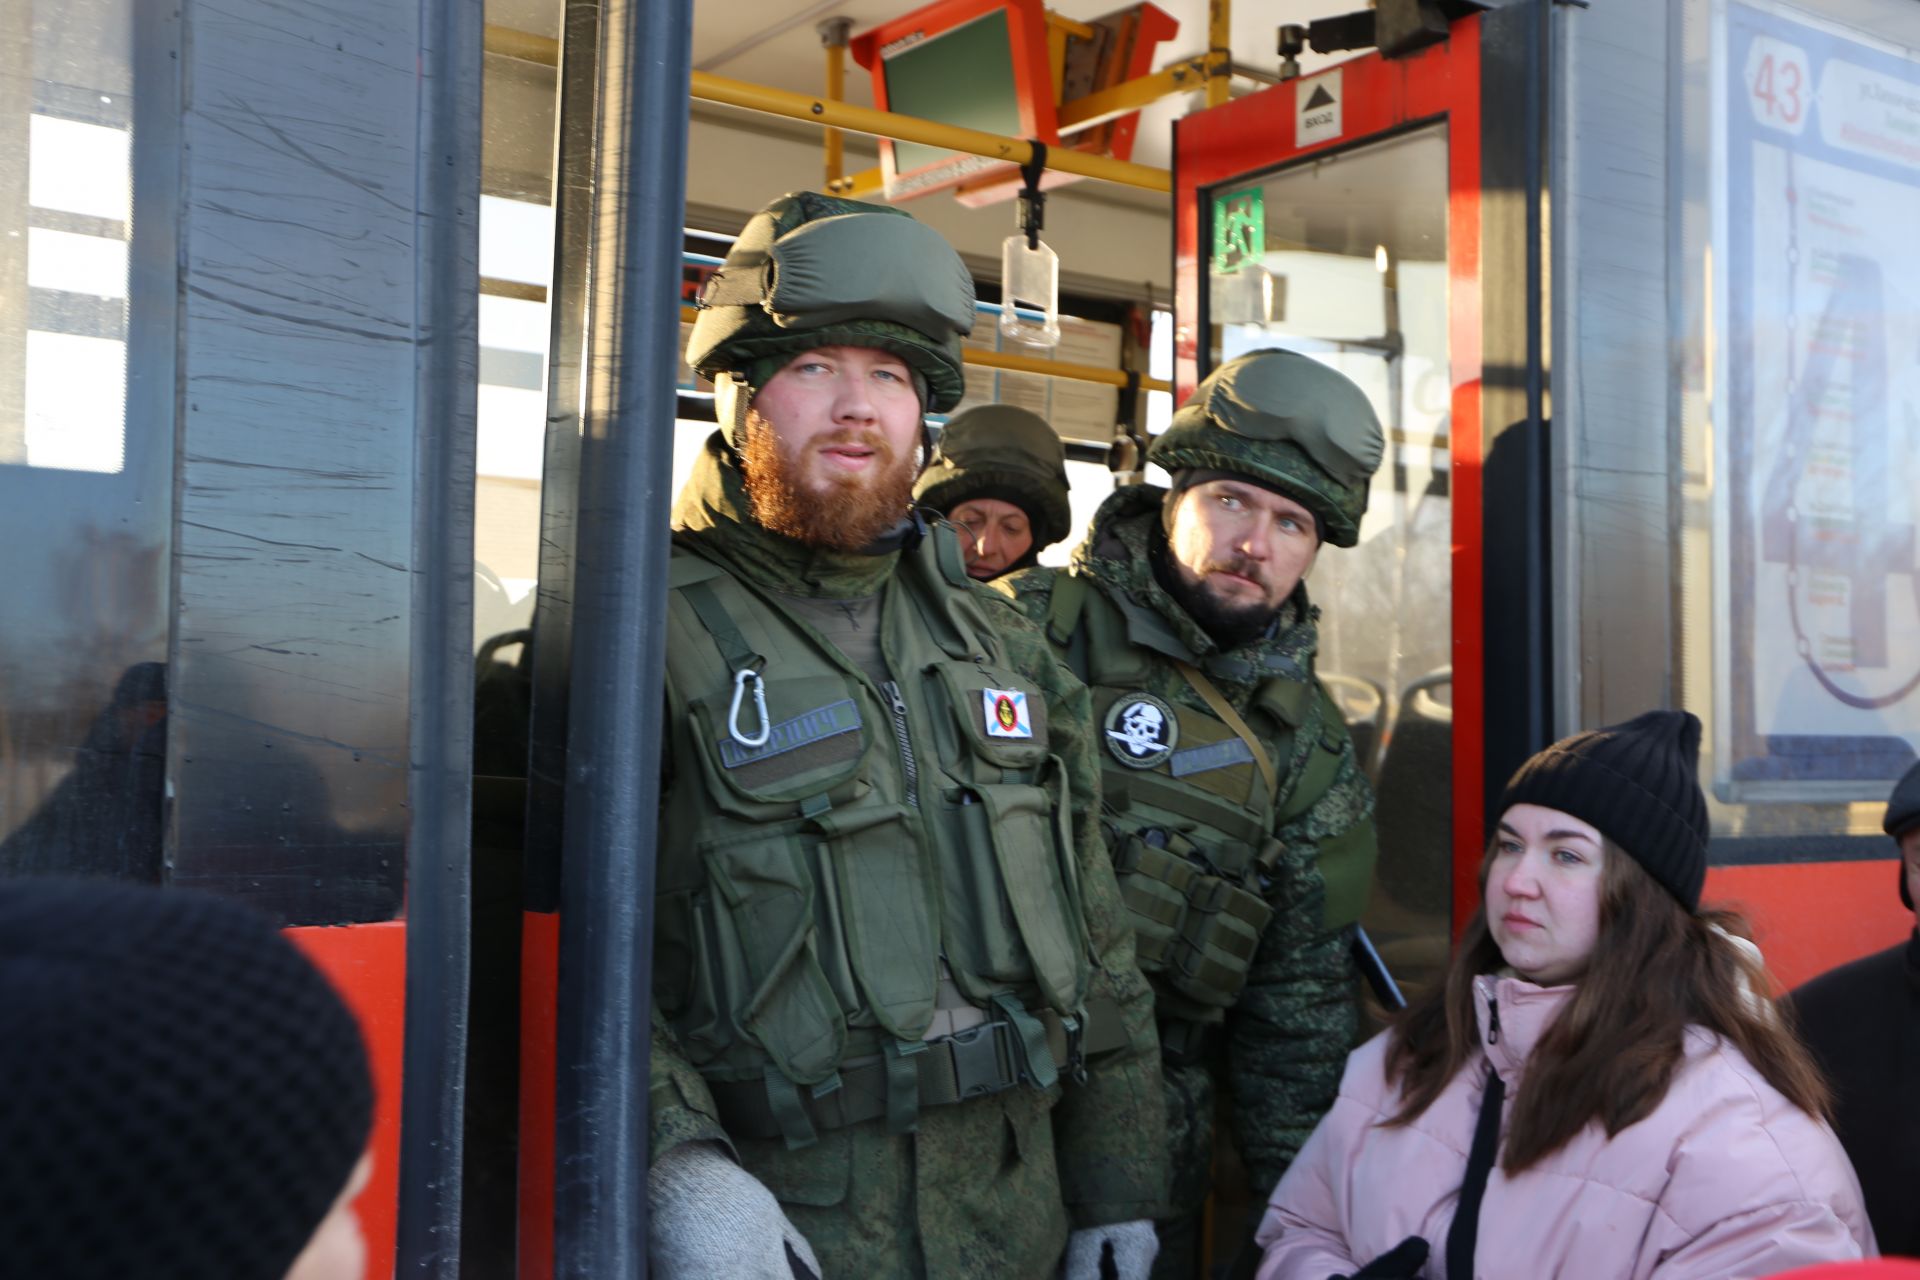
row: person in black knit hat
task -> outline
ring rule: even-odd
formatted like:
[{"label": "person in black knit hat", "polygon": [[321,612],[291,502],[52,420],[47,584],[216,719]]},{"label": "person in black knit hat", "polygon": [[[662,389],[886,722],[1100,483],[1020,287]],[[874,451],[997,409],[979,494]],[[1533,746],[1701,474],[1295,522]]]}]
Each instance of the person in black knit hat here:
[{"label": "person in black knit hat", "polygon": [[1825,1120],[1827,1091],[1811,1056],[1761,998],[1769,980],[1737,916],[1701,906],[1710,824],[1696,774],[1701,725],[1687,712],[1658,711],[1557,742],[1525,762],[1503,790],[1481,872],[1482,905],[1468,923],[1444,979],[1349,1059],[1337,1100],[1275,1189],[1256,1238],[1265,1251],[1258,1280],[1387,1280],[1435,1273],[1457,1276],[1658,1276],[1662,1280],[1730,1280],[1873,1255],[1874,1239],[1852,1169]]},{"label": "person in black knit hat", "polygon": [[1687,712],[1652,711],[1616,726],[1576,734],[1550,746],[1525,762],[1510,780],[1498,806],[1502,813],[1520,803],[1558,810],[1587,822],[1627,853],[1690,912],[1697,909],[1707,867],[1708,822],[1705,801],[1696,776],[1700,722]]},{"label": "person in black knit hat", "polygon": [[373,1088],[357,1022],[324,977],[267,919],[235,903],[202,893],[98,882],[23,879],[0,882],[0,1273],[77,1280],[360,1280],[366,1252],[350,1203],[368,1177]]},{"label": "person in black knit hat", "polygon": [[[1835,1095],[1835,1127],[1861,1180],[1868,1212],[1884,1254],[1920,1257],[1920,927],[1905,942],[1827,972],[1798,988],[1787,998],[1805,1039],[1829,1076]],[[1898,782],[1890,796],[1883,826],[1897,844],[1900,902],[1911,911],[1920,899],[1920,763],[1915,763]]]}]

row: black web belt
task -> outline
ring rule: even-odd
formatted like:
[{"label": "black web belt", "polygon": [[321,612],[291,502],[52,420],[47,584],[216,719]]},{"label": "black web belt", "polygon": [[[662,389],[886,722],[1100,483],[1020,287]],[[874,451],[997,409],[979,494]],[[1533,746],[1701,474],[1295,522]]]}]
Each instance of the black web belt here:
[{"label": "black web belt", "polygon": [[[1019,1029],[1010,1020],[998,1019],[892,1054],[853,1059],[840,1066],[835,1087],[830,1080],[825,1092],[801,1090],[800,1101],[814,1129],[832,1129],[889,1117],[889,1069],[896,1060],[909,1064],[917,1079],[919,1108],[927,1108],[993,1095],[1023,1083],[1038,1083],[1023,1066],[1025,1055]],[[1030,1015],[1042,1025],[1053,1067],[1061,1075],[1077,1074],[1084,1058],[1121,1047],[1129,1042],[1116,1003],[1105,998],[1088,1001],[1085,1031],[1073,1030],[1052,1010],[1040,1010]],[[731,1136],[762,1139],[786,1136],[766,1080],[708,1081],[723,1126]]]}]

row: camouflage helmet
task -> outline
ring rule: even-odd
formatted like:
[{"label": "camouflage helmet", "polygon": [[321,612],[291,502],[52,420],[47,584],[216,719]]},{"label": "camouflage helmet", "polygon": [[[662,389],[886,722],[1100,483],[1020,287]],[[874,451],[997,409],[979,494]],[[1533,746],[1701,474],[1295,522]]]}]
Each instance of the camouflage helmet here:
[{"label": "camouflage helmet", "polygon": [[1045,418],[1014,405],[994,404],[975,407],[952,418],[941,432],[935,455],[915,485],[914,501],[948,515],[963,502],[976,498],[998,498],[1018,506],[1030,520],[1036,552],[1068,536],[1071,526],[1064,444]]},{"label": "camouflage helmet", "polygon": [[1312,358],[1284,349],[1267,349],[1235,357],[1204,379],[1149,448],[1147,460],[1172,472],[1200,469],[1242,474],[1300,503],[1319,519],[1326,541],[1345,548],[1356,544],[1359,522],[1367,507],[1370,480],[1384,453],[1384,433],[1367,397],[1350,379]]},{"label": "camouflage helmet", "polygon": [[943,411],[958,403],[963,393],[961,342],[974,322],[973,278],[953,248],[936,232],[900,210],[811,192],[783,195],[752,218],[702,292],[686,353],[687,363],[704,378],[728,373],[756,388],[794,356],[825,346],[875,347],[900,357],[925,381],[928,410]]}]

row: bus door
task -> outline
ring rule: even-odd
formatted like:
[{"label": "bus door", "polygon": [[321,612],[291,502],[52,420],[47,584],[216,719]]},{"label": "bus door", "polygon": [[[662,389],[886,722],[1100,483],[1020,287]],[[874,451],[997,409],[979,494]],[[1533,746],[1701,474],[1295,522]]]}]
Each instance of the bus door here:
[{"label": "bus door", "polygon": [[[1409,997],[1434,981],[1475,902],[1488,790],[1546,737],[1544,623],[1503,615],[1538,610],[1543,540],[1523,523],[1544,502],[1539,377],[1538,147],[1528,124],[1538,85],[1527,69],[1539,6],[1455,21],[1449,39],[1403,58],[1367,54],[1180,120],[1176,126],[1176,396],[1232,356],[1269,346],[1295,349],[1346,373],[1368,394],[1388,437],[1356,548],[1325,550],[1307,582],[1320,614],[1318,671],[1345,712],[1360,759],[1376,785],[1380,860],[1364,926]],[[1484,558],[1485,521],[1520,520],[1492,563]],[[1498,514],[1483,485],[1498,470],[1501,504],[1518,503],[1517,515]],[[1491,660],[1487,636],[1507,647]]]}]

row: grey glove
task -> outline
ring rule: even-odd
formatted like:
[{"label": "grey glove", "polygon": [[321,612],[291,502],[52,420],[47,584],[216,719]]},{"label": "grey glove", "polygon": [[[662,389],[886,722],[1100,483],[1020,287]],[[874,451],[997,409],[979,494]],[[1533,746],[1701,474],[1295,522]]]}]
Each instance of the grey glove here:
[{"label": "grey glove", "polygon": [[653,1275],[660,1280],[694,1280],[720,1276],[749,1280],[821,1280],[821,1269],[806,1239],[786,1218],[773,1194],[712,1142],[689,1142],[673,1148],[654,1161],[647,1176],[650,1225],[649,1251]]},{"label": "grey glove", "polygon": [[1062,1280],[1147,1280],[1159,1247],[1158,1239],[1152,1221],[1144,1219],[1073,1231],[1069,1237]]}]

